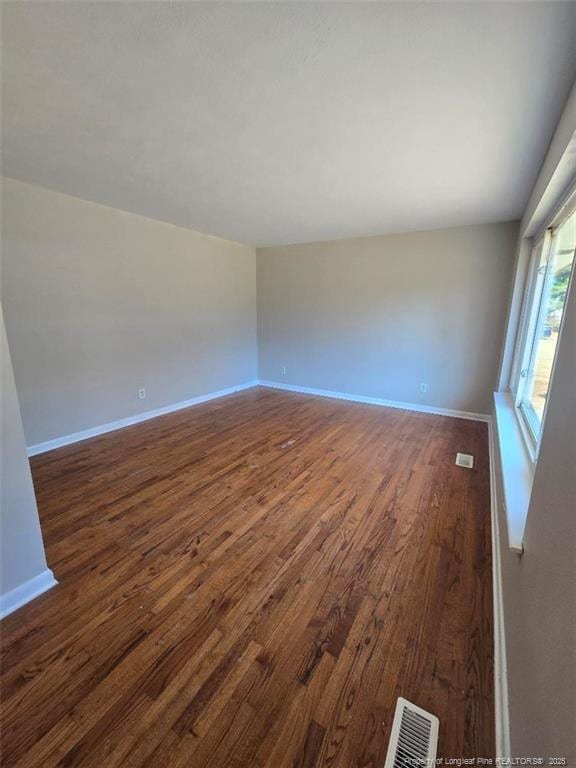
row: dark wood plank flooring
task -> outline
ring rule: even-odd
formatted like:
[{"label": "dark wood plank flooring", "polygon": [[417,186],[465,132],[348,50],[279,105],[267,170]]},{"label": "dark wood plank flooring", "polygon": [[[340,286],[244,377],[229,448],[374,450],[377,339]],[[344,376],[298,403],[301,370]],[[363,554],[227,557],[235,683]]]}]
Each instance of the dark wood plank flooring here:
[{"label": "dark wood plank flooring", "polygon": [[[4,766],[163,766],[180,767],[383,766],[396,696],[400,694],[440,716],[439,756],[466,757],[493,756],[493,648],[487,424],[257,388],[36,457],[31,461],[48,558],[60,585],[2,622],[2,737]],[[457,450],[475,455],[473,471],[454,466]]]}]

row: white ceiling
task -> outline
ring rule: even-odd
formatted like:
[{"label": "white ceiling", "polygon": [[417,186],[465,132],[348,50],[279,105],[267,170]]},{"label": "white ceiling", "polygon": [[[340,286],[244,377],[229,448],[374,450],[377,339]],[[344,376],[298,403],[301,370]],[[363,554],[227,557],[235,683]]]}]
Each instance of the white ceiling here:
[{"label": "white ceiling", "polygon": [[519,218],[576,72],[576,3],[325,3],[3,2],[3,171],[7,175],[111,206],[252,244],[279,244],[507,220]]}]

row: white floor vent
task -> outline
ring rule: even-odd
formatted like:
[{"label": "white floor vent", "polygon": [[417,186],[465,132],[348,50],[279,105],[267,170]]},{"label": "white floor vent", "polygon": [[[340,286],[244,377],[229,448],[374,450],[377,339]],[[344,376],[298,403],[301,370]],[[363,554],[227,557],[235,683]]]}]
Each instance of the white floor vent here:
[{"label": "white floor vent", "polygon": [[458,453],[456,455],[456,462],[455,460],[456,465],[470,469],[473,469],[474,459],[473,455]]},{"label": "white floor vent", "polygon": [[385,763],[385,768],[417,768],[421,766],[431,768],[435,765],[438,737],[439,722],[438,718],[404,699],[399,697],[397,702],[390,740]]}]

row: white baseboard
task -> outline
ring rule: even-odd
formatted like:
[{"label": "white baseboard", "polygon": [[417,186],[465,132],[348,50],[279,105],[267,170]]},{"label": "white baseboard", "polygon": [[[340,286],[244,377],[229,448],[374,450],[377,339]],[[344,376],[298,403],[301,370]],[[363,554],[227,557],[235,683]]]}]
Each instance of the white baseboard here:
[{"label": "white baseboard", "polygon": [[198,396],[191,399],[141,413],[122,419],[43,442],[28,447],[27,452],[29,457],[49,451],[129,426],[202,403],[241,391],[256,386],[259,381],[253,380],[236,386]]},{"label": "white baseboard", "polygon": [[396,401],[306,387],[285,384],[267,380],[254,380],[239,385],[200,396],[122,419],[56,438],[28,447],[28,456],[33,456],[126,427],[205,402],[241,391],[258,385],[266,387],[338,399],[439,415],[489,422],[489,415]]},{"label": "white baseboard", "polygon": [[494,433],[494,426],[491,420],[489,426],[490,489],[491,495],[492,572],[493,582],[494,642],[494,673],[496,758],[510,758],[510,735],[507,670],[503,598],[501,574],[500,543],[498,512],[498,497],[497,493]]},{"label": "white baseboard", "polygon": [[445,416],[467,419],[486,422],[490,423],[490,415],[484,414],[454,410],[437,407],[364,396],[292,385],[266,380],[258,380],[260,386],[295,392],[362,403]]},{"label": "white baseboard", "polygon": [[6,593],[0,596],[0,619],[2,619],[45,592],[57,584],[57,582],[51,570],[47,569],[26,582]]}]

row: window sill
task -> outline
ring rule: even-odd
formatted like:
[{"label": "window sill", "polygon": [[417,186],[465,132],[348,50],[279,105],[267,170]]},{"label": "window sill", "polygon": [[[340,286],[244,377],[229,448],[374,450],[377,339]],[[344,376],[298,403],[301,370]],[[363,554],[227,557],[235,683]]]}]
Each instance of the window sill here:
[{"label": "window sill", "polygon": [[510,392],[495,392],[494,397],[496,420],[496,430],[498,442],[504,494],[504,509],[507,523],[508,545],[512,551],[523,553],[523,539],[534,474],[534,464],[528,452],[515,409],[512,397]]}]

